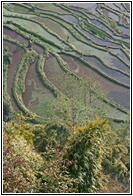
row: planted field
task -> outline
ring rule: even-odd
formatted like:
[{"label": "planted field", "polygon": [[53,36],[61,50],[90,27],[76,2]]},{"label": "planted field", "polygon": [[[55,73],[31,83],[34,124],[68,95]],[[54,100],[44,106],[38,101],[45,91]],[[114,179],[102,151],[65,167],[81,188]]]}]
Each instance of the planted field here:
[{"label": "planted field", "polygon": [[[68,69],[75,73],[79,76],[83,78],[88,75],[92,75],[95,79],[101,83],[103,89],[107,94],[108,98],[113,99],[115,102],[116,95],[115,97],[115,92],[117,92],[121,93],[122,92],[125,96],[125,101],[123,98],[121,101],[121,97],[119,97],[119,101],[117,98],[117,103],[122,103],[120,104],[124,106],[126,105],[127,107],[127,101],[126,96],[127,98],[127,93],[128,91],[128,96],[129,98],[129,90],[116,84],[108,80],[104,77],[103,77],[99,74],[95,73],[95,71],[87,66],[83,63],[74,58],[68,56],[62,55],[61,55],[63,59],[67,62],[68,66]],[[91,57],[85,57],[86,61],[90,63],[95,66],[96,65],[97,67],[99,63],[100,64],[100,62],[98,62],[98,60]],[[112,77],[117,79],[116,75],[119,74],[118,72],[114,71],[115,73],[112,74]],[[120,78],[124,77],[127,78],[123,81],[128,81],[129,79],[128,77],[120,75]],[[108,74],[111,75],[111,73],[114,70],[110,70]],[[128,103],[129,103],[129,99],[128,98]],[[129,109],[129,104],[128,106]],[[106,71],[105,73],[107,73]]]},{"label": "planted field", "polygon": [[7,91],[11,99],[12,104],[14,108],[18,110],[18,107],[16,103],[12,94],[12,92],[13,78],[14,78],[17,67],[17,66],[19,63],[24,53],[24,51],[23,50],[16,47],[15,45],[8,42],[4,41],[4,44],[3,42],[5,49],[6,47],[9,51],[10,49],[11,54],[12,62],[7,72]]},{"label": "planted field", "polygon": [[[107,3],[103,4],[97,3],[82,3],[77,5],[76,3],[67,4],[59,3],[4,3],[3,14],[3,22],[4,48],[7,48],[12,54],[12,63],[8,69],[7,76],[7,92],[11,98],[11,102],[15,108],[18,107],[27,115],[33,114],[41,117],[42,119],[45,118],[45,110],[48,106],[51,100],[55,100],[60,93],[70,97],[66,92],[66,88],[71,87],[71,82],[76,86],[78,82],[76,81],[84,81],[85,77],[92,77],[92,80],[96,81],[101,84],[101,88],[105,93],[107,98],[103,97],[97,95],[97,90],[93,90],[94,99],[101,105],[108,108],[106,114],[107,117],[121,120],[126,119],[126,114],[130,106],[130,41],[129,43],[130,29],[128,7],[126,3],[124,5],[112,3]],[[20,78],[23,67],[24,63],[25,70]],[[77,86],[75,88],[75,95],[79,91]],[[16,88],[18,84],[21,88]],[[19,98],[16,96],[18,91]]]},{"label": "planted field", "polygon": [[[25,81],[25,92],[23,94],[23,99],[25,106],[33,111],[35,107],[36,109],[41,106],[39,105],[43,103],[45,103],[46,104],[49,100],[53,98],[53,96],[49,89],[48,89],[43,85],[39,79],[38,75],[36,71],[36,65],[38,61],[38,59],[36,59],[34,63],[31,64],[28,70]],[[41,115],[40,111],[37,111],[39,112],[35,112],[39,115]],[[44,111],[45,113],[45,110]]]}]

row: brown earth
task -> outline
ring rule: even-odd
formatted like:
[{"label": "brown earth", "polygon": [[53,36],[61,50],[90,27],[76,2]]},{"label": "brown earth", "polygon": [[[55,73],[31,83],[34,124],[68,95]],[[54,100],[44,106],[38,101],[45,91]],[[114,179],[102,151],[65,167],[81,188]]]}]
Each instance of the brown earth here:
[{"label": "brown earth", "polygon": [[51,81],[57,88],[60,86],[58,86],[63,79],[64,75],[64,72],[59,65],[58,62],[54,56],[50,54],[49,57],[48,56],[45,60],[44,66],[44,70],[45,74],[49,81]]},{"label": "brown earth", "polygon": [[3,47],[8,49],[10,53],[15,53],[17,51],[18,47],[15,45],[9,42],[4,40],[3,43]]},{"label": "brown earth", "polygon": [[36,71],[36,64],[38,59],[36,58],[35,62],[30,65],[28,71],[26,75],[25,82],[25,91],[22,96],[25,106],[29,109],[30,109],[39,104],[43,102],[46,98],[47,90],[43,85],[40,80]]},{"label": "brown earth", "polygon": [[[24,37],[18,34],[14,31],[11,30],[7,28],[3,28],[3,33],[9,36],[14,39],[18,40],[20,42],[25,43],[23,44],[27,47],[29,44],[29,40],[24,38]],[[34,51],[35,50],[37,53],[42,54],[43,54],[44,50],[43,48],[38,45],[33,43],[32,47]]]},{"label": "brown earth", "polygon": [[25,82],[25,91],[22,96],[24,103],[27,108],[30,108],[29,103],[32,98],[32,92],[33,94],[35,84],[36,84],[34,80],[35,73],[36,69],[35,71],[35,67],[37,60],[36,58],[35,62],[30,65],[28,71],[26,75]]},{"label": "brown earth", "polygon": [[3,33],[9,36],[14,39],[19,40],[17,41],[22,42],[26,45],[24,46],[28,46],[28,40],[24,38],[20,35],[16,33],[16,32],[4,27],[3,29]]}]

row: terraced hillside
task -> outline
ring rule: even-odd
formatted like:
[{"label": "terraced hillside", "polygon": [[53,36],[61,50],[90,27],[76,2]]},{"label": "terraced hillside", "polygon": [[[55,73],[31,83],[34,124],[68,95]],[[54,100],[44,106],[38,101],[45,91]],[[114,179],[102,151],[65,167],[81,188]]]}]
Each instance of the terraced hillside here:
[{"label": "terraced hillside", "polygon": [[91,78],[101,84],[101,89],[106,92],[107,98],[95,90],[93,92],[96,102],[104,108],[107,108],[106,116],[117,121],[125,120],[130,108],[130,4],[126,3],[3,3],[3,46],[7,49],[10,54],[11,62],[10,66],[6,68],[6,74],[4,77],[4,98],[8,100],[12,109],[18,112],[20,111],[30,120],[36,123],[45,122],[46,115],[45,111],[51,101],[55,100],[58,95],[63,94],[69,98],[65,90],[73,84],[77,85],[77,81],[84,81],[86,77]]}]

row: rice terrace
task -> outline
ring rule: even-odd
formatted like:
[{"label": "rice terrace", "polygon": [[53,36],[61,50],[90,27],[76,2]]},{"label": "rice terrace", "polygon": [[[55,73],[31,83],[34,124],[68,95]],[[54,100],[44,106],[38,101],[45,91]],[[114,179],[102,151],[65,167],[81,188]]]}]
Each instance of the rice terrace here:
[{"label": "rice terrace", "polygon": [[51,2],[3,2],[2,6],[3,12],[3,124],[3,192],[6,193],[117,193],[130,193],[130,14],[131,2],[117,2],[113,3],[109,2],[61,2],[63,3]]}]

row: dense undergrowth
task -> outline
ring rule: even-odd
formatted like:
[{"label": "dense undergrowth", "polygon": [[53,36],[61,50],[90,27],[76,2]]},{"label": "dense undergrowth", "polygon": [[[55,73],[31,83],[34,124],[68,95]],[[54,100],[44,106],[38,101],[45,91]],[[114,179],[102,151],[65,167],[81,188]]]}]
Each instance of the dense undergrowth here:
[{"label": "dense undergrowth", "polygon": [[129,158],[129,143],[127,130],[128,130],[126,125],[123,129],[123,133],[125,133],[125,137],[123,141],[124,134],[120,135],[119,132],[115,133],[110,127],[107,120],[102,120],[98,118],[92,121],[88,121],[84,126],[74,126],[73,128],[63,123],[56,119],[54,119],[44,125],[40,124],[36,125],[31,125],[23,120],[20,113],[17,119],[9,122],[4,125],[3,136],[4,136],[3,151],[4,164],[3,165],[3,189],[4,193],[21,193],[25,192],[32,193],[88,193],[101,192],[105,191],[107,193],[113,190],[111,190],[110,184],[115,182],[117,192],[129,192],[129,173],[130,169]]}]

